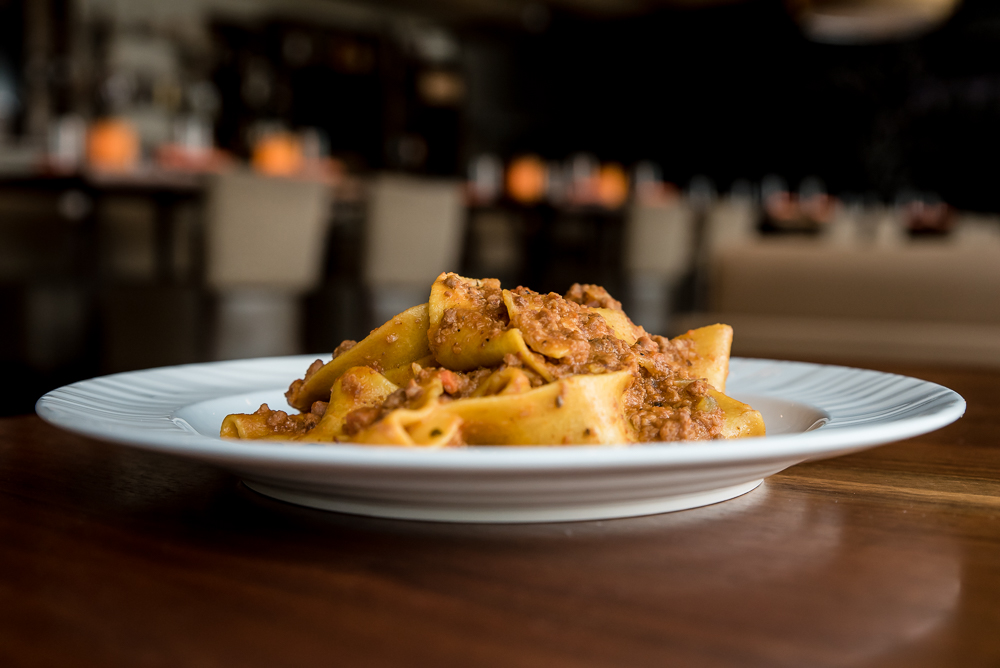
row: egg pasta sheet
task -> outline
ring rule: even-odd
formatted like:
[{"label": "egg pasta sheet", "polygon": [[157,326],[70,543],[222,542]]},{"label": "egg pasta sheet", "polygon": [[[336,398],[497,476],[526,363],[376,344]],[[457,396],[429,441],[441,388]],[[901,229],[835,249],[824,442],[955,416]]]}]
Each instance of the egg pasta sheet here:
[{"label": "egg pasta sheet", "polygon": [[470,445],[524,446],[541,445],[626,445],[640,442],[702,440],[765,435],[761,413],[724,394],[733,333],[730,326],[719,324],[694,330],[673,339],[650,334],[630,320],[618,303],[600,286],[575,284],[565,295],[538,293],[523,287],[505,291],[496,279],[472,279],[444,272],[431,286],[428,302],[404,311],[358,342],[344,341],[328,362],[317,360],[285,393],[292,413],[262,405],[255,413],[226,416],[220,435],[229,438],[351,443],[437,448]]}]

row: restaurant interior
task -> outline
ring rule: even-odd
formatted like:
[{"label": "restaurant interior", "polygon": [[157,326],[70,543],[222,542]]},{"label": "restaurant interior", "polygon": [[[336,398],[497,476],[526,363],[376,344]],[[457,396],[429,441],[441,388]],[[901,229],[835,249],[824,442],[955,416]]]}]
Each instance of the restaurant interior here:
[{"label": "restaurant interior", "polygon": [[985,0],[866,4],[794,0],[562,0],[558,2],[278,0],[0,0],[0,371],[4,414],[28,413],[39,395],[64,383],[101,374],[192,362],[328,351],[425,298],[432,278],[446,270],[562,294],[574,282],[603,284],[647,330],[673,335],[712,321],[735,326],[734,355],[789,358],[879,358],[931,364],[1000,366],[1000,166],[1000,8]]},{"label": "restaurant interior", "polygon": [[993,0],[0,0],[0,666],[525,667],[940,668],[1000,667],[1000,2]]}]

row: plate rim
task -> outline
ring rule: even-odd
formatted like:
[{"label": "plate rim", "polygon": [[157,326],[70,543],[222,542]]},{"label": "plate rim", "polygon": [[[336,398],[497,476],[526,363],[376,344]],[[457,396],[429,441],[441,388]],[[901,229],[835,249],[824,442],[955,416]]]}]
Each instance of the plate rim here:
[{"label": "plate rim", "polygon": [[664,466],[675,468],[726,466],[745,461],[755,462],[820,459],[902,440],[941,428],[959,419],[966,410],[966,401],[957,392],[934,382],[898,374],[848,366],[763,358],[732,357],[735,370],[763,365],[804,372],[830,370],[886,380],[899,380],[926,391],[933,409],[925,414],[904,416],[900,419],[873,418],[842,424],[828,408],[778,394],[737,391],[733,394],[768,396],[810,406],[831,417],[827,424],[806,432],[712,442],[665,442],[612,446],[472,446],[464,448],[430,450],[392,446],[309,443],[284,444],[230,441],[201,434],[176,415],[185,408],[205,401],[253,391],[275,389],[272,383],[198,398],[178,405],[179,396],[154,409],[147,407],[127,416],[141,426],[122,427],[123,415],[95,407],[81,408],[79,402],[105,385],[143,378],[155,380],[160,376],[269,365],[308,365],[316,354],[196,363],[123,372],[82,380],[51,390],[36,401],[35,412],[49,424],[84,436],[156,452],[195,458],[225,467],[265,465],[298,468],[304,465],[339,468],[377,468],[385,472],[428,471],[496,472],[598,469],[608,471]]}]

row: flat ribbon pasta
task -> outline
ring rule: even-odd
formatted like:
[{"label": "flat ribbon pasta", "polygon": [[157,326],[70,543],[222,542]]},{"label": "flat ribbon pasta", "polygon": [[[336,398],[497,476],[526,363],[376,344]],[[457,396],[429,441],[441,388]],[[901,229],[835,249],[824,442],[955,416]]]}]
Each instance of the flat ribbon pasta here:
[{"label": "flat ribbon pasta", "polygon": [[335,382],[347,369],[358,366],[377,367],[388,378],[400,384],[408,379],[412,363],[430,357],[427,333],[428,327],[428,304],[424,304],[408,309],[372,332],[367,337],[352,348],[338,356],[298,384],[294,384],[286,394],[289,405],[306,412],[315,401],[326,401]]},{"label": "flat ribbon pasta", "polygon": [[389,395],[400,388],[370,367],[358,366],[349,369],[337,379],[331,391],[329,403],[322,418],[312,430],[298,437],[298,440],[319,441],[333,441],[342,439],[345,434],[345,420],[347,415],[353,411],[363,408],[372,408],[381,405]]},{"label": "flat ribbon pasta", "polygon": [[439,399],[444,392],[441,380],[437,377],[423,389],[423,395],[417,404],[409,408],[400,408],[392,411],[382,419],[352,437],[352,442],[379,445],[395,445],[411,447],[439,448],[454,443],[462,422],[460,417],[440,410]]},{"label": "flat ribbon pasta", "polygon": [[228,414],[221,425],[220,434],[221,438],[232,438],[258,440],[289,440],[295,437],[295,432],[282,432],[277,430],[268,422],[269,414],[259,413],[249,414]]},{"label": "flat ribbon pasta", "polygon": [[498,279],[467,279],[452,273],[442,273],[432,286],[428,305],[429,311],[428,337],[430,348],[436,361],[446,368],[459,371],[499,365],[507,354],[514,354],[547,381],[553,380],[553,376],[540,357],[529,350],[520,331],[510,326]]},{"label": "flat ribbon pasta", "polygon": [[352,438],[354,442],[391,444],[413,447],[440,447],[454,439],[459,430],[463,441],[468,445],[625,444],[635,439],[625,415],[621,395],[634,379],[628,371],[607,374],[571,376],[531,390],[443,402],[439,390],[428,392],[425,401],[413,410],[397,409]]},{"label": "flat ribbon pasta", "polygon": [[718,392],[724,392],[728,375],[730,351],[733,338],[733,329],[728,325],[717,324],[692,330],[675,338],[674,341],[692,341],[695,353],[688,370],[690,377],[695,378],[705,378]]},{"label": "flat ribbon pasta", "polygon": [[344,342],[329,363],[316,362],[286,393],[289,404],[302,412],[296,416],[262,405],[254,414],[226,416],[220,431],[222,437],[375,444],[435,448],[469,445],[583,445],[746,437],[765,435],[761,413],[725,394],[733,329],[719,324],[690,331],[673,339],[651,335],[630,320],[613,298],[600,286],[574,285],[565,297],[553,293],[541,294],[522,287],[504,291],[496,279],[472,279],[444,272],[432,284],[428,302],[403,312],[370,333],[361,343]]}]

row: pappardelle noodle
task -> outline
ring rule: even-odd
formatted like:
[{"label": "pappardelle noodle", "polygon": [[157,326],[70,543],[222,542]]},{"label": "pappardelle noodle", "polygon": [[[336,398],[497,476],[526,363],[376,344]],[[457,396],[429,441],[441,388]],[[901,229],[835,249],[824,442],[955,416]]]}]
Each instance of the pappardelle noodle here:
[{"label": "pappardelle noodle", "polygon": [[617,302],[600,286],[574,284],[565,296],[538,293],[523,287],[505,291],[497,279],[472,279],[445,272],[432,285],[428,302],[402,312],[358,342],[344,341],[334,352],[332,361],[316,360],[285,394],[296,414],[263,406],[252,414],[229,414],[222,423],[221,436],[228,438],[360,443],[434,448],[470,445],[539,445],[624,444],[655,441],[705,440],[765,435],[761,413],[724,394],[733,332],[729,326],[718,324],[694,330],[672,339],[650,334],[630,320]]}]

